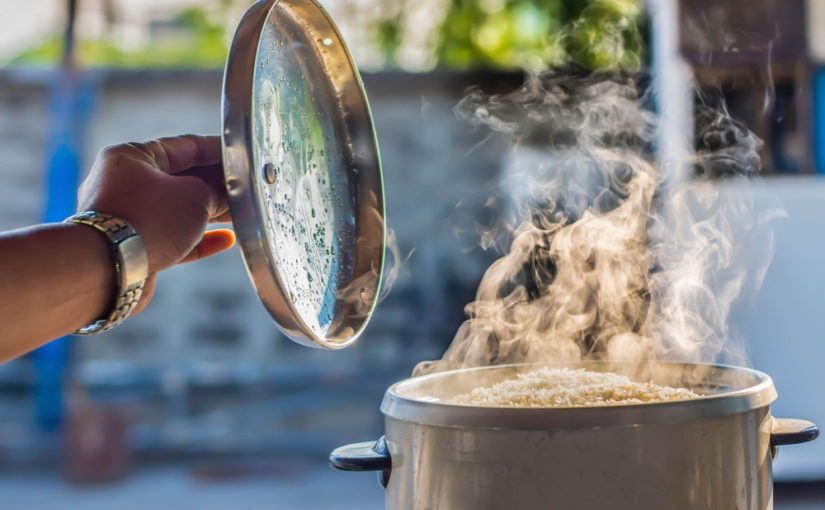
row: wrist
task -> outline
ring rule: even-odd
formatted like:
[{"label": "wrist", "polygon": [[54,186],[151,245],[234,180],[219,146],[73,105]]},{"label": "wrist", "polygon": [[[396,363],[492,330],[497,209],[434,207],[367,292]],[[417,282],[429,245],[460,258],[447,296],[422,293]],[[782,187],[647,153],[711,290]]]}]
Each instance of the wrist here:
[{"label": "wrist", "polygon": [[65,232],[64,236],[72,248],[56,254],[58,266],[63,267],[68,275],[74,271],[87,276],[80,280],[91,284],[77,290],[80,294],[88,296],[90,304],[89,311],[79,318],[78,328],[93,321],[104,314],[113,303],[117,290],[117,280],[114,268],[114,257],[104,236],[85,226],[71,223],[54,224],[55,228]]},{"label": "wrist", "polygon": [[148,276],[148,260],[142,237],[129,223],[122,219],[94,211],[85,211],[69,218],[65,221],[86,229],[104,241],[108,249],[110,262],[108,267],[113,269],[114,275],[111,287],[115,288],[106,311],[93,322],[74,332],[81,335],[94,334],[112,329],[129,316],[137,305],[142,294],[144,282]]},{"label": "wrist", "polygon": [[75,225],[60,223],[51,223],[0,234],[0,286],[5,292],[0,292],[0,320],[3,324],[0,346],[0,362],[30,351],[46,342],[65,335],[95,320],[105,313],[115,292],[115,276],[112,259],[106,240],[90,229]]}]

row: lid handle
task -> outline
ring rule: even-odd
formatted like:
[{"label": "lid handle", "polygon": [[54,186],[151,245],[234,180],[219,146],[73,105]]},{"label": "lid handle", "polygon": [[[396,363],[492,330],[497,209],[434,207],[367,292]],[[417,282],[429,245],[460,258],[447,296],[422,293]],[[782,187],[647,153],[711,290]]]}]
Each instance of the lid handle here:
[{"label": "lid handle", "polygon": [[379,471],[379,481],[385,489],[389,481],[392,463],[384,435],[378,440],[346,445],[335,449],[330,456],[330,465],[336,469],[348,471]]}]

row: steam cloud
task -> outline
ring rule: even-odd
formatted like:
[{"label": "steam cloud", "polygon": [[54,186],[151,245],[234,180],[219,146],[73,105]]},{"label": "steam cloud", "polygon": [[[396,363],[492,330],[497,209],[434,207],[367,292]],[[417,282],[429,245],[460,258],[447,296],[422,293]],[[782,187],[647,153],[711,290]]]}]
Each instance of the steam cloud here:
[{"label": "steam cloud", "polygon": [[760,141],[721,107],[699,100],[695,117],[695,152],[690,163],[691,180],[673,178],[681,169],[658,164],[654,148],[658,117],[649,109],[650,93],[633,78],[619,75],[563,76],[532,76],[521,89],[511,94],[488,96],[475,89],[456,107],[457,114],[472,125],[481,126],[508,137],[513,147],[503,193],[505,213],[499,226],[484,235],[483,246],[495,245],[503,238],[509,241],[509,250],[486,271],[473,302],[466,307],[468,317],[442,359],[417,365],[414,376],[449,369],[512,363],[594,360],[717,362],[724,356],[727,361],[746,363],[745,351],[731,339],[727,317],[744,288],[758,288],[773,252],[769,248],[754,271],[741,263],[742,248],[757,234],[770,245],[769,216],[757,218],[746,195],[720,197],[721,179],[738,187],[747,186],[747,177],[758,173]]}]

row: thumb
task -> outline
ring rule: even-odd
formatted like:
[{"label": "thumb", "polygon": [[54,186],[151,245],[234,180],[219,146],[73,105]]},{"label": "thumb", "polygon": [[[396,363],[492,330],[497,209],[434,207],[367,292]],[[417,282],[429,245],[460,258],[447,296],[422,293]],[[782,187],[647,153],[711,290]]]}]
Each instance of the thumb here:
[{"label": "thumb", "polygon": [[179,263],[187,263],[206,258],[229,249],[234,245],[236,239],[234,234],[231,230],[225,229],[219,229],[205,232],[201,242],[186,256]]}]

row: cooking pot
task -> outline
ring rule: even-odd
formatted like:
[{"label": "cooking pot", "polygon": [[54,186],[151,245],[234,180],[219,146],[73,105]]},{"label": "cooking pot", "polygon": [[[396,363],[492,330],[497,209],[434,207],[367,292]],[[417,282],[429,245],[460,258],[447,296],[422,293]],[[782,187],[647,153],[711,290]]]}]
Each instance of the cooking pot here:
[{"label": "cooking pot", "polygon": [[[777,396],[771,377],[758,371],[732,366],[665,363],[632,364],[611,362],[577,362],[549,366],[616,372],[631,376],[645,369],[645,379],[664,385],[688,387],[703,396],[691,400],[618,406],[551,408],[484,407],[448,404],[449,398],[546,365],[511,365],[457,370],[408,379],[388,388],[380,409],[385,416],[386,436],[377,441],[339,447],[330,455],[331,466],[344,470],[377,470],[386,489],[387,510],[588,509],[646,509],[761,510],[773,508],[772,474],[771,465],[777,446],[811,441],[818,436],[818,427],[809,421],[772,418],[769,407]],[[701,383],[689,383],[701,373]]]}]

